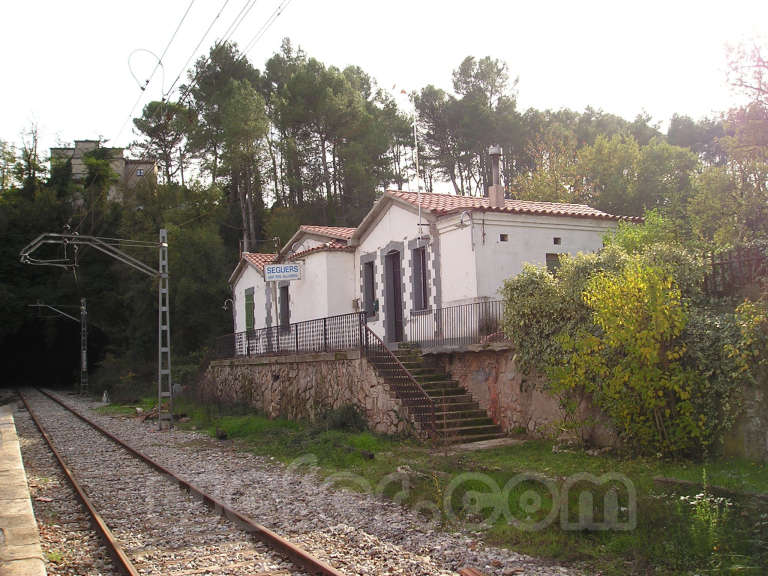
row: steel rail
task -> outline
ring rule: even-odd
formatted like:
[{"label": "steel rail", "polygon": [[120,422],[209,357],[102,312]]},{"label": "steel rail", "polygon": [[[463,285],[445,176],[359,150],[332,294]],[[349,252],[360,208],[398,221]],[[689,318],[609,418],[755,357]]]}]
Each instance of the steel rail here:
[{"label": "steel rail", "polygon": [[300,547],[294,544],[247,516],[233,509],[223,502],[208,494],[193,484],[179,477],[162,465],[120,439],[56,397],[45,390],[36,389],[41,393],[64,408],[139,459],[176,482],[179,486],[197,497],[214,510],[234,523],[243,530],[251,534],[273,549],[284,555],[310,573],[320,576],[347,576],[325,562],[316,558]]},{"label": "steel rail", "polygon": [[17,391],[32,420],[57,460],[60,467],[72,486],[79,500],[89,513],[93,526],[100,535],[120,571],[127,576],[141,576],[121,547],[113,534],[80,485],[56,448],[52,440],[31,408],[21,391]]}]

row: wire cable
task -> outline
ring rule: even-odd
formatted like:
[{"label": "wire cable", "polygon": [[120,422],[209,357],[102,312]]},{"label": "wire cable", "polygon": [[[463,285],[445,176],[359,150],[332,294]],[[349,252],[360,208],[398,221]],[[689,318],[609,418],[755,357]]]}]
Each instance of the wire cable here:
[{"label": "wire cable", "polygon": [[196,0],[191,0],[188,6],[161,55],[155,67],[149,77],[146,81],[143,91],[151,81],[159,66],[161,66],[167,52],[174,40],[191,9]]},{"label": "wire cable", "polygon": [[266,33],[271,26],[288,6],[292,0],[282,0],[267,20],[249,42],[243,50],[243,56],[244,58],[247,54]]},{"label": "wire cable", "polygon": [[[134,103],[129,113],[127,118],[123,123],[114,141],[119,139],[128,123],[130,122],[136,109],[142,98],[149,84],[157,71],[158,67],[163,67],[164,71],[163,59],[174,40],[196,0],[192,0],[183,15],[156,64],[150,75],[146,81],[143,87],[139,86],[141,91],[137,99]],[[164,90],[164,86],[162,86],[161,91]]]},{"label": "wire cable", "polygon": [[[250,12],[255,5],[257,0],[246,0],[245,4],[238,15],[227,30],[222,38],[215,43],[211,51],[214,52],[220,46],[229,41]],[[197,68],[193,77],[189,84],[183,88],[184,90],[177,102],[179,105],[183,105],[184,99],[188,97],[198,80],[200,72],[210,61],[210,54],[205,57],[201,67]],[[243,14],[241,18],[240,14]]]},{"label": "wire cable", "polygon": [[222,6],[211,22],[203,35],[183,66],[181,70],[166,93],[162,96],[165,101],[172,93],[176,84],[187,69],[187,67],[192,59],[195,55],[205,39],[208,35],[216,22],[217,21],[228,4],[230,0],[225,0]]},{"label": "wire cable", "polygon": [[221,43],[227,42],[239,27],[255,5],[258,0],[246,0],[246,1],[238,14],[222,37]]}]

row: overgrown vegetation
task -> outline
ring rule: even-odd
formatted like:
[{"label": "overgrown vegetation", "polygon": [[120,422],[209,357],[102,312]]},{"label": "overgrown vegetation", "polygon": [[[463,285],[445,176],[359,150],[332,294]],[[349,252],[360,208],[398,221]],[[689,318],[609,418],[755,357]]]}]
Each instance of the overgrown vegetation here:
[{"label": "overgrown vegetation", "polygon": [[545,375],[544,386],[560,398],[566,419],[578,419],[582,399],[588,398],[608,415],[625,446],[638,453],[672,455],[703,456],[717,451],[739,408],[740,389],[754,380],[756,371],[766,352],[766,303],[747,301],[740,305],[704,297],[702,290],[706,262],[670,235],[669,227],[658,214],[651,212],[643,225],[623,225],[606,240],[607,247],[600,253],[565,257],[555,275],[542,268],[528,267],[520,275],[507,281],[502,292],[506,301],[505,331],[517,345],[521,368]]}]

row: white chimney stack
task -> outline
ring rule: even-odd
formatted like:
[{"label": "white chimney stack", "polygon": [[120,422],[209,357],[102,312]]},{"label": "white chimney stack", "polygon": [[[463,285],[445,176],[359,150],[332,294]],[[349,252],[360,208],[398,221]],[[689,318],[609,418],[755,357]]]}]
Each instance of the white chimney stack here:
[{"label": "white chimney stack", "polygon": [[500,182],[500,159],[502,152],[501,146],[493,145],[489,147],[488,153],[491,159],[492,183],[488,190],[489,204],[491,208],[503,208],[505,205],[505,196],[504,189]]}]

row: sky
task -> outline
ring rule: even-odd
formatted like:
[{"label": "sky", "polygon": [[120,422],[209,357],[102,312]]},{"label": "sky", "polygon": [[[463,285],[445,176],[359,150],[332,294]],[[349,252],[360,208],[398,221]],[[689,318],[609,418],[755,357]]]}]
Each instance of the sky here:
[{"label": "sky", "polygon": [[[395,95],[431,84],[450,90],[451,73],[466,56],[490,56],[507,62],[511,77],[518,77],[518,107],[585,109],[587,105],[631,119],[645,111],[664,129],[673,112],[698,118],[714,115],[740,102],[725,83],[725,46],[756,38],[764,42],[768,34],[768,0],[707,0],[519,1],[387,0],[258,0],[231,38],[243,48],[248,45],[282,1],[288,4],[246,55],[260,69],[286,36],[310,56],[341,68],[354,63]],[[43,149],[81,139],[106,138],[111,146],[125,146],[135,139],[129,113],[139,114],[143,104],[168,92],[189,59],[191,63],[225,33],[247,0],[195,0],[145,93],[139,89],[151,72],[192,0],[87,0],[49,1],[27,0],[0,4],[0,52],[3,56],[0,96],[0,139],[17,143],[30,124],[37,123]],[[401,107],[408,108],[408,100],[400,95]]]}]

